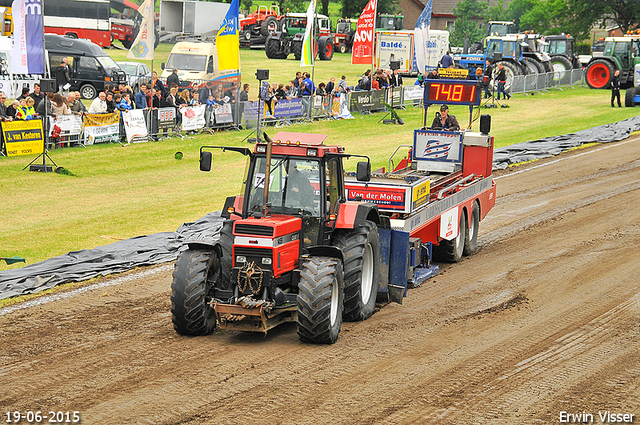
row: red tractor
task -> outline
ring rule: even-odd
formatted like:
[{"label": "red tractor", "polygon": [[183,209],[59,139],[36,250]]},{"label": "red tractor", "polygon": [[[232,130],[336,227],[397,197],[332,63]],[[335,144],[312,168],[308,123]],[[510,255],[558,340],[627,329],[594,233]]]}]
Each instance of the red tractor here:
[{"label": "red tractor", "polygon": [[[387,289],[380,273],[380,244],[378,226],[389,227],[389,221],[380,216],[376,204],[346,201],[342,159],[350,157],[341,147],[322,145],[325,135],[280,132],[274,137],[275,143],[256,143],[254,152],[242,147],[201,147],[200,169],[207,172],[211,169],[212,152],[204,149],[219,149],[238,152],[250,158],[244,194],[227,198],[222,215],[226,219],[220,231],[219,242],[191,241],[176,262],[171,298],[172,321],[177,332],[186,335],[210,334],[218,325],[227,329],[264,332],[283,322],[297,322],[299,339],[312,343],[334,343],[338,337],[343,317],[347,320],[364,320],[373,313],[378,293]],[[358,163],[358,179],[365,181],[370,177],[370,164],[367,157],[366,162]]]},{"label": "red tractor", "polygon": [[284,16],[280,14],[279,7],[273,3],[268,9],[266,6],[260,6],[254,13],[250,14],[239,22],[240,26],[240,47],[253,47],[264,46],[267,36],[281,29]]}]

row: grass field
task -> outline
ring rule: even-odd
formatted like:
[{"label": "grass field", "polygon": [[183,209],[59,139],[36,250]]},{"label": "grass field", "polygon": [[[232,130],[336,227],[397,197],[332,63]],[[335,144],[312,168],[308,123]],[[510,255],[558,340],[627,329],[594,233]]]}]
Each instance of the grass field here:
[{"label": "grass field", "polygon": [[[173,231],[182,224],[221,208],[226,197],[239,192],[246,159],[238,153],[215,151],[213,173],[198,172],[198,152],[201,145],[218,145],[239,146],[250,131],[243,130],[126,146],[104,145],[53,150],[49,154],[56,163],[72,172],[75,176],[34,173],[22,170],[34,157],[0,158],[0,189],[3,197],[0,212],[0,256],[24,256],[32,263],[75,250],[92,248],[125,238],[162,231]],[[533,95],[517,95],[508,102],[511,108],[490,110],[497,147],[544,137],[568,133],[636,116],[637,110],[632,108],[612,109],[609,105],[609,91],[576,88]],[[344,145],[347,152],[370,155],[374,167],[387,166],[389,157],[398,145],[411,143],[414,129],[421,127],[423,116],[420,107],[398,112],[407,124],[403,126],[385,126],[378,122],[383,115],[356,116],[355,120],[315,122],[311,124],[298,124],[281,130],[323,133],[329,136],[326,143]],[[266,60],[263,51],[241,51],[244,80],[256,86],[255,68],[271,69],[272,81],[285,82],[301,69],[295,60]],[[315,72],[316,82],[325,81],[331,76],[347,75],[348,81],[354,82],[364,67],[350,65],[348,55],[337,55],[331,62],[318,62]],[[465,106],[451,110],[463,125],[468,122],[469,110]],[[154,62],[156,69],[170,49],[162,45]],[[111,50],[117,61],[127,53]],[[19,267],[23,264],[8,266],[1,262],[0,270]],[[185,155],[181,161],[173,157],[178,150]],[[356,160],[347,162],[347,169],[354,169]],[[280,129],[268,128],[267,133],[273,134]],[[434,111],[430,111],[428,121],[432,120]]]}]

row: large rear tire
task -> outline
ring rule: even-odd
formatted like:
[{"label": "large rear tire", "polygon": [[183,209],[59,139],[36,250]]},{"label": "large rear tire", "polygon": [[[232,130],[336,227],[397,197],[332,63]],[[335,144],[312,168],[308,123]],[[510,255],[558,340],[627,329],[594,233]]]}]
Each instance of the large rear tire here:
[{"label": "large rear tire", "polygon": [[267,57],[271,59],[286,59],[287,55],[283,52],[281,52],[280,40],[276,37],[272,35],[269,35],[266,40],[265,45],[265,52]]},{"label": "large rear tire", "polygon": [[220,268],[217,253],[212,249],[188,249],[180,254],[176,262],[171,287],[171,311],[174,328],[179,334],[191,336],[206,335],[214,331],[216,327],[216,318],[214,308],[209,304],[214,283],[218,278]]},{"label": "large rear tire", "polygon": [[466,234],[464,245],[464,249],[463,254],[468,256],[476,253],[478,249],[477,240],[479,228],[480,218],[480,214],[479,205],[476,200],[473,205],[471,215],[468,221],[468,230]]},{"label": "large rear tire", "polygon": [[373,314],[379,285],[378,279],[380,264],[380,248],[378,228],[374,222],[366,221],[364,226],[348,231],[342,231],[336,234],[334,244],[343,250],[344,258],[344,281],[345,288],[343,317],[345,321],[354,321],[365,320]]},{"label": "large rear tire", "polygon": [[275,16],[267,16],[263,22],[261,23],[260,30],[261,35],[265,37],[269,36],[271,33],[275,32],[278,28],[278,22]]},{"label": "large rear tire", "polygon": [[333,55],[333,44],[331,38],[326,36],[324,36],[319,38],[318,44],[319,60],[331,60]]},{"label": "large rear tire", "polygon": [[433,246],[433,256],[436,261],[455,263],[459,262],[462,258],[464,251],[467,229],[467,222],[465,213],[461,210],[460,214],[459,225],[459,233],[457,237],[451,240],[447,240],[445,239],[440,242],[438,246]]},{"label": "large rear tire", "polygon": [[336,342],[341,328],[344,297],[344,287],[342,263],[337,259],[322,257],[311,257],[301,261],[299,289],[297,300],[297,331],[300,341],[319,344],[332,344]]},{"label": "large rear tire", "polygon": [[605,60],[601,59],[597,59],[588,64],[586,71],[586,81],[590,88],[597,89],[609,88],[611,79],[614,73],[614,68],[612,64]]},{"label": "large rear tire", "polygon": [[497,76],[499,71],[498,66],[501,62],[504,67],[506,76],[505,91],[510,92],[511,86],[513,81],[513,77],[516,76],[522,75],[522,71],[520,67],[512,62],[506,61],[497,61],[493,71],[492,81],[497,85]]},{"label": "large rear tire", "polygon": [[573,69],[573,65],[568,59],[563,56],[553,56],[551,59],[551,64],[553,68],[554,76],[554,81],[563,81],[568,72],[569,72]]},{"label": "large rear tire", "polygon": [[625,95],[625,107],[634,107],[635,103],[633,99],[635,94],[636,90],[635,88],[631,88],[626,90]]}]

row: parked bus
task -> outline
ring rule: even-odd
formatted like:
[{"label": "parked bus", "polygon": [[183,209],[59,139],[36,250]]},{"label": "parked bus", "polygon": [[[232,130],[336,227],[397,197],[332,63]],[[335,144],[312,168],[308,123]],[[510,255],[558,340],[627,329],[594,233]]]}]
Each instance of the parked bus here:
[{"label": "parked bus", "polygon": [[111,45],[111,26],[110,22],[111,12],[110,0],[55,0],[55,1],[44,1],[44,21],[45,33],[64,35],[70,36],[76,38],[81,38],[88,39],[97,44],[103,47]]}]

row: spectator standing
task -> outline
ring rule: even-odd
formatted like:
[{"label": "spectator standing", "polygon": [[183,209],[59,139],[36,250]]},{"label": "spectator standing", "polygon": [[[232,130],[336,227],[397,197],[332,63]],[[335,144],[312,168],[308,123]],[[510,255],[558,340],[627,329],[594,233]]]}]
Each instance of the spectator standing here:
[{"label": "spectator standing", "polygon": [[55,115],[70,115],[71,111],[67,103],[66,99],[62,97],[61,93],[55,93],[51,101],[52,105],[51,106],[51,113]]},{"label": "spectator standing", "polygon": [[617,100],[618,107],[621,107],[620,90],[620,81],[619,76],[620,72],[619,69],[616,69],[612,78],[611,83],[611,107],[615,107],[614,103],[614,99],[618,99]]},{"label": "spectator standing", "polygon": [[150,98],[148,94],[148,84],[141,84],[140,89],[134,98],[135,107],[138,109],[144,109],[150,107]]},{"label": "spectator standing", "polygon": [[490,90],[490,84],[493,71],[493,67],[491,64],[490,60],[487,59],[485,63],[485,68],[483,72],[483,76],[482,83],[484,90],[484,98],[486,99],[491,98],[492,94]]},{"label": "spectator standing", "polygon": [[167,78],[167,86],[169,90],[173,87],[174,83],[178,88],[180,86],[180,82],[178,74],[178,69],[174,68],[171,75]]},{"label": "spectator standing", "polygon": [[32,97],[28,97],[20,101],[20,106],[16,114],[16,119],[25,120],[30,120],[36,118],[37,114],[34,108],[34,101]]},{"label": "spectator standing", "polygon": [[164,85],[157,75],[157,72],[153,71],[152,74],[152,78],[149,82],[149,84],[152,88],[156,89],[160,97],[164,94],[165,89]]},{"label": "spectator standing", "polygon": [[70,72],[68,64],[68,58],[64,57],[61,62],[61,63],[56,71],[56,81],[58,85],[59,89],[59,93],[66,96],[69,92],[70,80]]},{"label": "spectator standing", "polygon": [[[0,121],[5,122],[14,120],[12,116],[11,118],[7,113],[7,108],[5,103],[6,101],[6,95],[2,92],[0,92]],[[6,150],[4,146],[4,138],[1,131],[0,134],[0,153],[6,154]]]},{"label": "spectator standing", "polygon": [[498,67],[497,82],[498,80],[497,89],[497,100],[500,100],[501,93],[504,94],[505,101],[511,98],[511,95],[507,92],[505,88],[506,80],[506,72],[502,62],[498,62]]},{"label": "spectator standing", "polygon": [[307,72],[304,73],[305,78],[304,81],[306,89],[304,90],[306,90],[305,94],[310,95],[314,93],[316,89],[315,85],[311,79],[311,75]]},{"label": "spectator standing", "polygon": [[100,92],[96,98],[92,102],[87,113],[92,114],[103,114],[107,113],[106,93]]},{"label": "spectator standing", "polygon": [[441,64],[442,68],[448,68],[453,67],[453,59],[450,55],[450,53],[451,52],[447,51],[441,60]]},{"label": "spectator standing", "polygon": [[161,94],[159,90],[155,88],[152,88],[152,93],[150,103],[151,101],[151,107],[156,109],[161,107]]},{"label": "spectator standing", "polygon": [[18,100],[14,100],[13,103],[6,108],[6,112],[7,116],[12,117],[10,118],[15,118],[16,113],[18,106],[19,108],[20,103]]},{"label": "spectator standing", "polygon": [[359,81],[356,87],[356,90],[362,90],[367,91],[372,89],[372,87],[371,70],[369,69],[367,70],[366,70],[363,76]]},{"label": "spectator standing", "polygon": [[75,114],[81,116],[85,114],[86,110],[83,105],[81,101],[76,101],[75,97],[75,93],[69,93],[67,97],[67,102],[70,110],[72,114]]},{"label": "spectator standing", "polygon": [[326,84],[325,91],[327,95],[328,95],[332,94],[335,89],[335,77],[331,77],[329,82]]},{"label": "spectator standing", "polygon": [[85,105],[82,103],[81,99],[81,95],[79,91],[75,91],[74,93],[75,101],[79,104],[79,108],[82,110],[83,114],[86,114],[87,113],[87,109]]},{"label": "spectator standing", "polygon": [[393,70],[393,71],[391,75],[391,81],[393,86],[397,87],[401,87],[403,84],[403,78],[398,69]]},{"label": "spectator standing", "polygon": [[299,88],[300,79],[302,76],[302,74],[299,70],[296,74],[295,79],[293,80],[295,88]]},{"label": "spectator standing", "polygon": [[205,86],[201,88],[198,94],[198,99],[201,105],[202,104],[206,104],[208,98],[214,94],[214,92],[211,81],[208,81]]},{"label": "spectator standing", "polygon": [[30,89],[27,87],[23,87],[21,93],[22,94],[15,99],[19,101],[23,99],[24,99],[28,96],[29,96]]},{"label": "spectator standing", "polygon": [[326,94],[325,87],[326,87],[325,83],[321,82],[318,86],[318,87],[315,94],[318,96],[323,96],[323,98]]},{"label": "spectator standing", "polygon": [[33,98],[36,106],[44,99],[45,95],[41,90],[40,84],[36,83],[34,85],[34,90],[29,96]]},{"label": "spectator standing", "polygon": [[287,99],[288,97],[287,93],[284,88],[284,84],[280,83],[275,93],[275,96],[278,101],[283,99]]},{"label": "spectator standing", "polygon": [[106,93],[106,95],[107,113],[111,113],[115,112],[117,108],[117,104],[115,100],[114,101],[114,96],[113,92],[110,91]]}]

